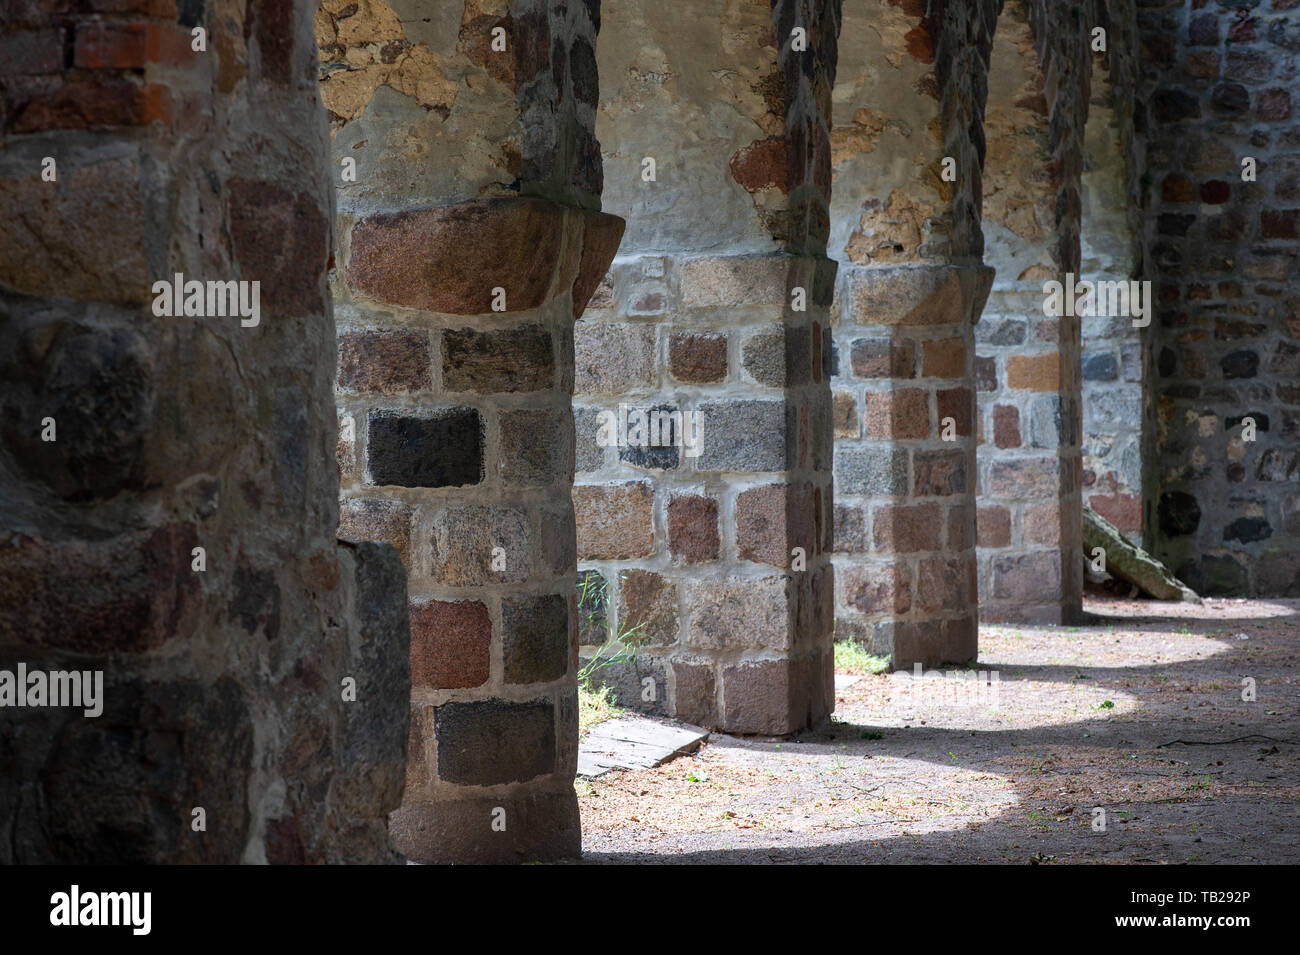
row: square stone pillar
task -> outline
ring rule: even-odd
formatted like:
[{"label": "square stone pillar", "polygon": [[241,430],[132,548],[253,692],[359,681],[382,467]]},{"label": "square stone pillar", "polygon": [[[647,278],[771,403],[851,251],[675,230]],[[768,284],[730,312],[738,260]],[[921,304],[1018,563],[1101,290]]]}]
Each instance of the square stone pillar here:
[{"label": "square stone pillar", "polygon": [[841,278],[837,348],[834,544],[837,581],[836,636],[854,638],[901,669],[973,660],[977,646],[974,484],[974,413],[972,325],[978,319],[992,279],[991,269],[935,265],[846,269]]},{"label": "square stone pillar", "polygon": [[342,528],[354,538],[391,541],[403,556],[410,579],[412,732],[404,803],[391,819],[397,846],[418,861],[514,861],[575,855],[581,850],[574,781],[577,737],[574,519],[570,494],[573,454],[572,323],[610,260],[622,231],[621,219],[530,198],[477,200],[406,213],[341,218],[348,230],[335,302],[343,320],[338,383],[343,481]]},{"label": "square stone pillar", "polygon": [[[609,596],[581,628],[590,655],[606,638],[637,628],[635,661],[599,673],[616,688],[619,703],[729,732],[779,735],[796,731],[822,720],[833,707],[832,580],[828,557],[831,527],[830,338],[827,316],[836,265],[823,258],[777,254],[722,257],[638,256],[616,260],[611,282],[578,325],[576,375],[578,556],[589,580]],[[681,415],[686,440],[643,446],[602,440],[602,424],[653,412]]]}]

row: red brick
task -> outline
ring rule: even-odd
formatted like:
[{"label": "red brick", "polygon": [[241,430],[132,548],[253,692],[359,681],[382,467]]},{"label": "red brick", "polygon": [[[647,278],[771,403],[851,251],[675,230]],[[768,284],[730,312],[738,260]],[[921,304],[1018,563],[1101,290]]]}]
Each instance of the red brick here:
[{"label": "red brick", "polygon": [[929,437],[931,432],[928,404],[928,391],[912,388],[883,392],[867,392],[865,396],[866,402],[866,435],[875,438],[911,439]]},{"label": "red brick", "polygon": [[937,550],[941,549],[942,513],[938,503],[925,503],[917,505],[881,506],[874,511],[873,533],[875,550],[903,554]]},{"label": "red brick", "polygon": [[976,528],[972,508],[965,505],[953,505],[947,509],[947,547],[950,552],[963,551],[975,545],[975,538]]},{"label": "red brick", "polygon": [[971,596],[968,591],[969,577],[965,559],[935,558],[922,559],[918,565],[916,604],[922,611],[955,610],[969,605]]},{"label": "red brick", "polygon": [[1295,238],[1300,237],[1300,210],[1265,210],[1260,213],[1260,220],[1261,236],[1265,238]]},{"label": "red brick", "polygon": [[711,498],[698,495],[683,495],[672,498],[667,509],[670,552],[674,555],[692,563],[718,559],[720,548],[718,525],[718,502]]},{"label": "red brick", "polygon": [[340,390],[356,392],[374,392],[393,395],[425,390],[431,386],[431,350],[428,333],[399,329],[347,331],[339,337],[339,361],[337,383]]},{"label": "red brick", "polygon": [[952,418],[955,423],[956,435],[969,436],[972,430],[971,426],[974,409],[973,393],[967,388],[940,389],[936,394],[937,414],[939,419],[938,423],[942,434],[944,418]]},{"label": "red brick", "polygon": [[1230,187],[1228,183],[1222,180],[1210,180],[1201,184],[1199,192],[1202,202],[1209,204],[1222,204],[1227,202],[1230,196]]},{"label": "red brick", "polygon": [[1019,409],[1012,405],[995,405],[993,412],[994,432],[994,444],[1000,448],[1008,448],[1019,447],[1022,442],[1019,425]]},{"label": "red brick", "polygon": [[434,601],[414,603],[410,607],[411,627],[410,660],[413,686],[440,689],[477,687],[486,682],[489,676],[492,626],[487,608],[478,601]]},{"label": "red brick", "polygon": [[1169,202],[1181,203],[1194,201],[1196,194],[1195,186],[1188,177],[1178,174],[1170,174],[1165,177],[1162,184],[1162,199]]},{"label": "red brick", "polygon": [[674,717],[699,726],[713,726],[716,714],[715,691],[715,677],[712,665],[674,662],[670,665],[674,683],[673,695],[674,705]]},{"label": "red brick", "polygon": [[853,341],[850,354],[851,367],[855,376],[863,378],[900,378],[909,379],[915,377],[915,344],[909,340],[862,340]]},{"label": "red brick", "polygon": [[96,127],[141,126],[156,122],[170,123],[173,116],[173,105],[170,91],[162,85],[140,85],[125,79],[107,79],[68,82],[51,91],[20,98],[13,111],[10,129],[16,134],[58,129],[84,129]]},{"label": "red brick", "polygon": [[922,376],[927,377],[958,379],[965,377],[966,349],[964,341],[958,337],[948,339],[925,341],[923,345],[922,366]]},{"label": "red brick", "polygon": [[1281,121],[1289,119],[1291,115],[1291,108],[1290,93],[1284,89],[1269,89],[1259,94],[1257,105],[1257,117],[1263,121]]},{"label": "red brick", "polygon": [[740,559],[757,561],[780,567],[790,567],[791,549],[802,546],[807,557],[816,552],[813,490],[809,484],[796,485],[770,485],[746,490],[739,495],[736,502],[736,531],[737,551]]},{"label": "red brick", "polygon": [[748,191],[755,192],[772,186],[783,193],[788,191],[787,173],[788,169],[787,144],[783,137],[769,137],[741,149],[730,159],[731,176]]},{"label": "red brick", "polygon": [[724,668],[722,676],[724,709],[723,729],[728,732],[773,735],[782,735],[800,728],[806,720],[809,693],[808,664],[806,660],[780,660],[741,664]]},{"label": "red brick", "polygon": [[191,48],[192,36],[187,30],[150,23],[94,23],[82,24],[78,29],[75,42],[74,61],[76,66],[89,69],[141,69],[151,63],[174,64],[190,64],[200,55]]},{"label": "red brick", "polygon": [[679,628],[679,591],[676,583],[662,575],[648,571],[632,569],[621,573],[619,585],[621,607],[619,624],[622,630],[637,628],[634,636],[629,638],[639,644],[651,644],[668,645],[676,642]]},{"label": "red brick", "polygon": [[235,178],[226,183],[230,207],[230,235],[243,279],[261,281],[262,307],[278,318],[322,314],[324,307],[324,278],[329,258],[330,224],[315,193],[291,192],[272,182]]},{"label": "red brick", "polygon": [[1023,515],[1023,538],[1027,543],[1045,545],[1055,545],[1060,543],[1062,514],[1060,505],[1055,503],[1027,507]]},{"label": "red brick", "polygon": [[979,547],[1004,547],[1010,545],[1010,513],[1007,507],[980,507],[977,512],[977,542]]},{"label": "red brick", "polygon": [[846,605],[863,613],[887,613],[902,614],[910,610],[912,604],[909,573],[906,567],[893,565],[887,566],[849,567],[838,571]]},{"label": "red brick", "polygon": [[728,367],[727,350],[727,340],[726,335],[675,333],[669,339],[669,368],[674,378],[685,383],[712,383],[725,379]]},{"label": "red brick", "polygon": [[1140,533],[1142,529],[1142,498],[1129,494],[1117,493],[1112,495],[1093,494],[1088,498],[1087,505],[1121,531],[1128,533]]}]

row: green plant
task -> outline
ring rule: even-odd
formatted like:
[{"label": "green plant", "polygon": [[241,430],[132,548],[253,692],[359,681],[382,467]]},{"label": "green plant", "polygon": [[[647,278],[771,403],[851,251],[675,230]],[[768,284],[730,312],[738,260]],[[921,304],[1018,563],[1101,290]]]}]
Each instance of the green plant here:
[{"label": "green plant", "polygon": [[[644,621],[622,630],[599,646],[594,654],[578,671],[577,678],[580,686],[590,686],[593,675],[599,669],[612,665],[634,662],[640,641],[643,637]],[[595,627],[608,633],[609,623],[604,611],[608,604],[608,584],[603,575],[597,574],[584,574],[579,583],[578,604],[580,620],[585,616],[588,627]],[[606,655],[614,647],[621,648],[618,652]]]},{"label": "green plant", "polygon": [[862,645],[850,640],[846,640],[834,643],[835,664],[836,671],[845,671],[856,674],[872,675],[886,672],[889,668],[889,658],[870,654]]}]

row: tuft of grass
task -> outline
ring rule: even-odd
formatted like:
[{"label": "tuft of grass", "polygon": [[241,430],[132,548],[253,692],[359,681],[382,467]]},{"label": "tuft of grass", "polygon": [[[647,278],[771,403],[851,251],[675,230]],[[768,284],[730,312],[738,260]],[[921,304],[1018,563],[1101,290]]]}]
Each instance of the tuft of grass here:
[{"label": "tuft of grass", "polygon": [[591,728],[603,721],[622,715],[624,711],[611,700],[611,688],[607,686],[594,686],[585,679],[578,684],[579,724],[579,737],[585,736]]},{"label": "tuft of grass", "polygon": [[889,667],[889,658],[872,655],[859,644],[853,641],[842,641],[834,644],[835,662],[835,671],[857,675],[872,675],[886,672]]}]

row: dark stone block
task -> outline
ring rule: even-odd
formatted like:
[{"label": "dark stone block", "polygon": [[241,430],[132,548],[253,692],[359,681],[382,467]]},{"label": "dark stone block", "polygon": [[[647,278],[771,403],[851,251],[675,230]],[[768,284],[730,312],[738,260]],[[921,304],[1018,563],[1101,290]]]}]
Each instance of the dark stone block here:
[{"label": "dark stone block", "polygon": [[1200,524],[1201,510],[1196,499],[1193,495],[1180,491],[1168,491],[1161,495],[1158,505],[1158,521],[1161,531],[1169,537],[1192,534]]},{"label": "dark stone block", "polygon": [[1224,379],[1254,378],[1258,372],[1259,357],[1256,352],[1249,350],[1237,350],[1220,357],[1220,365]]},{"label": "dark stone block", "polygon": [[645,434],[641,436],[647,443],[641,446],[631,446],[633,423],[629,421],[629,446],[620,450],[619,456],[622,461],[639,468],[661,470],[673,470],[679,466],[681,454],[677,442],[684,440],[684,435],[679,433],[677,422],[682,410],[672,405],[660,404],[645,411]]},{"label": "dark stone block", "polygon": [[1217,113],[1225,115],[1238,115],[1246,113],[1250,107],[1249,91],[1240,83],[1223,83],[1215,87],[1211,95],[1210,104]]},{"label": "dark stone block", "polygon": [[506,681],[513,684],[542,683],[561,678],[568,669],[570,637],[569,616],[569,601],[564,595],[551,594],[538,596],[529,595],[502,598],[504,672]]},{"label": "dark stone block", "polygon": [[1236,519],[1224,529],[1223,537],[1224,541],[1239,541],[1243,543],[1249,543],[1266,539],[1272,535],[1272,529],[1267,520],[1263,518],[1253,517]]},{"label": "dark stone block", "polygon": [[479,332],[473,329],[448,330],[443,337],[443,387],[447,390],[480,393],[507,393],[545,390],[553,387],[555,366],[551,334],[543,325],[529,324],[510,329]]},{"label": "dark stone block", "polygon": [[1118,377],[1118,367],[1114,355],[1109,353],[1105,353],[1085,357],[1083,361],[1082,372],[1084,380],[1093,381],[1115,381]]},{"label": "dark stone block", "polygon": [[1249,592],[1249,575],[1246,568],[1237,560],[1230,556],[1207,556],[1202,557],[1198,562],[1189,563],[1179,572],[1179,577],[1198,593],[1204,596],[1241,596]]},{"label": "dark stone block", "polygon": [[494,700],[448,703],[434,709],[435,734],[438,740],[438,774],[444,781],[465,785],[491,785],[524,781],[554,771],[556,758],[556,739],[554,705],[550,700],[541,699],[522,703]]},{"label": "dark stone block", "polygon": [[483,479],[484,429],[478,410],[470,408],[454,408],[425,417],[414,417],[392,412],[372,412],[368,420],[368,469],[372,484],[412,487],[439,487],[477,484]]},{"label": "dark stone block", "polygon": [[632,658],[598,666],[592,671],[591,680],[597,686],[610,688],[610,699],[618,706],[637,712],[660,716],[667,715],[668,684],[664,664],[660,658],[639,654]]},{"label": "dark stone block", "polygon": [[1200,116],[1200,104],[1198,98],[1182,90],[1170,88],[1157,90],[1153,98],[1154,113],[1158,122],[1167,123]]},{"label": "dark stone block", "polygon": [[1203,12],[1192,17],[1189,24],[1189,44],[1194,45],[1217,45],[1219,41],[1219,19],[1217,14],[1213,12]]},{"label": "dark stone block", "polygon": [[[0,808],[18,836],[12,843],[13,855],[4,861],[23,863],[70,863],[98,865],[201,863],[238,864],[249,834],[248,787],[253,755],[253,719],[241,688],[229,679],[210,685],[189,681],[150,683],[117,670],[108,670],[103,687],[103,713],[96,719],[84,719],[78,709],[0,710],[0,753],[10,779],[26,779],[33,788],[28,797],[13,804],[0,784]],[[190,827],[192,808],[205,808],[209,831],[195,834]]]},{"label": "dark stone block", "polygon": [[410,620],[407,605],[407,574],[399,555],[390,545],[366,542],[340,545],[353,551],[355,563],[357,631],[350,644],[348,675],[356,679],[356,700],[343,706],[344,752],[349,776],[364,783],[341,782],[345,808],[355,816],[380,817],[400,805],[405,779],[410,716]]}]

